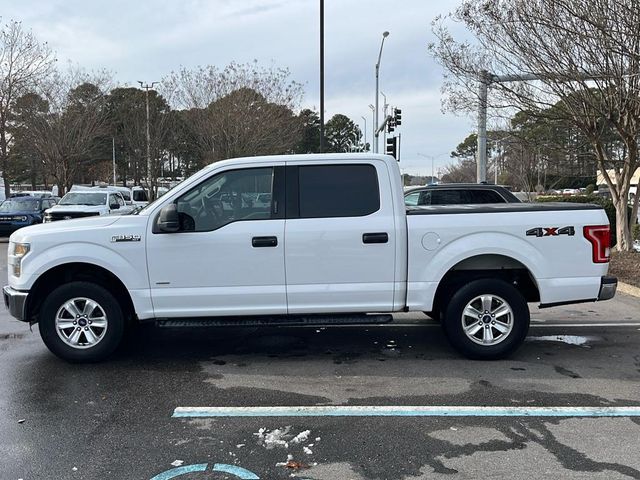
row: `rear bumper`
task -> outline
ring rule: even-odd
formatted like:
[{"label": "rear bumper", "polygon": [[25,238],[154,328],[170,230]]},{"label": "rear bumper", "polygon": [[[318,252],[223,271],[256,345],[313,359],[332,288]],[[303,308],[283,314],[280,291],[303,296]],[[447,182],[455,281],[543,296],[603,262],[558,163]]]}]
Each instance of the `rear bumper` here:
[{"label": "rear bumper", "polygon": [[608,300],[614,297],[617,289],[617,278],[612,276],[603,276],[601,279],[601,284],[597,300],[599,301]]},{"label": "rear bumper", "polygon": [[598,296],[595,298],[587,298],[539,304],[539,308],[547,308],[572,304],[592,302],[609,300],[615,296],[617,285],[617,278],[612,276],[602,276],[600,279],[600,286],[598,292]]},{"label": "rear bumper", "polygon": [[18,320],[27,322],[25,308],[28,295],[28,292],[19,291],[14,289],[9,286],[5,286],[3,289],[4,302],[11,315]]}]

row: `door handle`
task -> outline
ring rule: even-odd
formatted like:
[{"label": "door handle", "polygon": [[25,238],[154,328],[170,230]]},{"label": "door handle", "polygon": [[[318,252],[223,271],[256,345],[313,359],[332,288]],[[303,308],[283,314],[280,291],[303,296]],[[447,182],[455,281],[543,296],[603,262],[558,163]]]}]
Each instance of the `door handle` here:
[{"label": "door handle", "polygon": [[388,243],[388,234],[385,232],[380,232],[378,233],[363,233],[362,239],[363,243],[367,244],[378,243]]},{"label": "door handle", "polygon": [[267,247],[275,247],[278,245],[277,236],[266,236],[262,237],[252,237],[252,246],[256,248]]}]

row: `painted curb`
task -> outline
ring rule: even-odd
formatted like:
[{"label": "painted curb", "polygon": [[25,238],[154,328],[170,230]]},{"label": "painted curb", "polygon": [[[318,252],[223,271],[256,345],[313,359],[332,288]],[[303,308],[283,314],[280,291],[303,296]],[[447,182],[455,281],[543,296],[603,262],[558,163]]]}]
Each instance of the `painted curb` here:
[{"label": "painted curb", "polygon": [[620,292],[636,297],[640,298],[640,288],[621,282],[618,282],[617,290]]}]

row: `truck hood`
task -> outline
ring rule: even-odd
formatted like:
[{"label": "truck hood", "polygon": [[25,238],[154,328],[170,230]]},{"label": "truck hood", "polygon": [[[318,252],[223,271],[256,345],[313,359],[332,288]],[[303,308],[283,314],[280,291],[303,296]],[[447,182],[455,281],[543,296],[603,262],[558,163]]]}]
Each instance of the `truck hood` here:
[{"label": "truck hood", "polygon": [[99,228],[109,227],[124,217],[116,216],[97,216],[93,217],[66,220],[57,222],[45,223],[27,227],[20,229],[10,236],[10,242],[20,242],[29,243],[32,238],[42,236],[58,233],[84,231]]},{"label": "truck hood", "polygon": [[86,205],[56,205],[46,210],[46,212],[103,212],[107,210],[106,205],[98,205],[94,206]]}]

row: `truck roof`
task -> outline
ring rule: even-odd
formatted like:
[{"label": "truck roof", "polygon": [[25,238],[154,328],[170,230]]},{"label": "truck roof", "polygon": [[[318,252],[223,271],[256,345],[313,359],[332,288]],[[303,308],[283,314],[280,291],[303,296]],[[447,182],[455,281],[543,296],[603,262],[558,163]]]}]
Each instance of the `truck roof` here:
[{"label": "truck roof", "polygon": [[208,169],[227,164],[237,163],[239,161],[253,161],[257,162],[261,161],[265,162],[280,161],[308,162],[334,160],[332,161],[366,160],[377,159],[392,164],[397,164],[397,162],[392,156],[383,154],[377,154],[365,152],[357,152],[353,153],[333,153],[311,154],[295,154],[273,155],[245,157],[241,157],[219,161],[204,167]]}]

